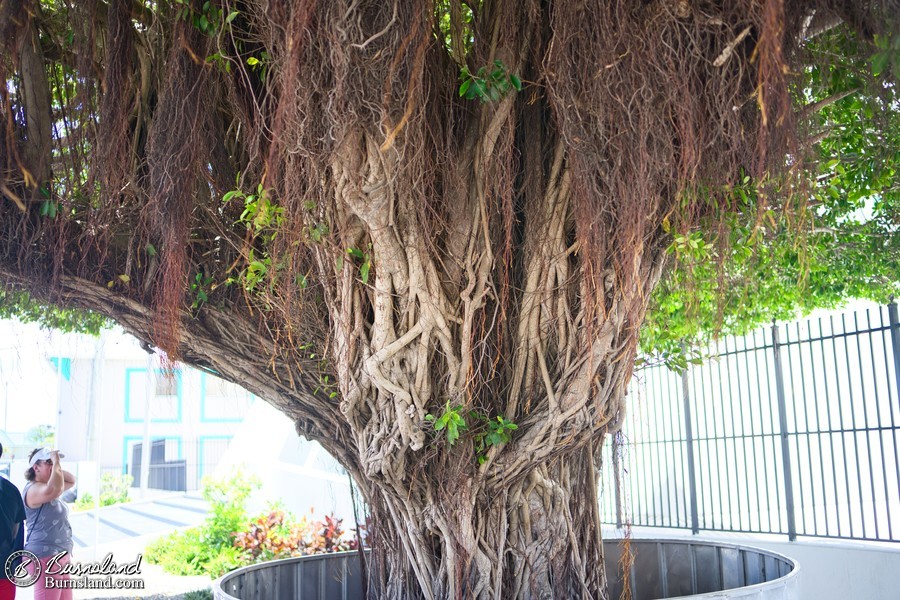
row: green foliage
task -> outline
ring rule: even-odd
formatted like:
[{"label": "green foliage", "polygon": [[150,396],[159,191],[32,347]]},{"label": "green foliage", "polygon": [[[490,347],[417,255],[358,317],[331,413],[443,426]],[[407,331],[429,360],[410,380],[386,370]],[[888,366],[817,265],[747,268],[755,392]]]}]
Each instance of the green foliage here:
[{"label": "green foliage", "polygon": [[31,428],[26,435],[26,440],[38,447],[53,447],[55,444],[55,435],[54,426],[43,424]]},{"label": "green foliage", "polygon": [[211,285],[213,281],[211,277],[204,277],[203,273],[197,272],[194,279],[190,287],[193,296],[192,307],[195,310],[199,308],[208,301],[208,294],[211,290]]},{"label": "green foliage", "polygon": [[486,431],[480,432],[476,434],[475,439],[476,453],[479,464],[483,464],[487,460],[486,453],[492,446],[499,446],[511,442],[512,432],[518,429],[517,425],[502,416],[497,416],[494,420],[478,415],[485,422],[487,427]]},{"label": "green foliage", "polygon": [[359,266],[359,272],[361,281],[367,285],[372,264],[371,259],[371,243],[365,252],[362,251],[356,248],[348,248],[347,252],[350,257],[354,259]]},{"label": "green foliage", "polygon": [[[133,482],[133,477],[130,475],[119,475],[111,473],[105,473],[101,476],[99,506],[108,506],[128,502],[130,501],[129,490]],[[94,508],[95,504],[94,497],[90,493],[86,493],[79,496],[75,504],[75,510],[88,510]]]},{"label": "green foliage", "polygon": [[234,199],[242,200],[244,204],[244,209],[237,221],[244,225],[253,238],[261,238],[265,242],[271,242],[282,225],[284,220],[283,208],[275,204],[266,189],[259,183],[254,192],[247,194],[239,189],[232,190],[224,194],[222,200],[223,204],[227,204]]},{"label": "green foliage", "polygon": [[900,80],[900,34],[895,34],[890,37],[882,35],[875,36],[875,43],[879,50],[872,56],[871,61],[873,73],[877,77],[888,73],[892,74],[895,79]]},{"label": "green foliage", "polygon": [[41,204],[40,209],[40,214],[42,217],[46,217],[50,219],[55,219],[60,211],[61,207],[61,203],[57,201],[44,200]]},{"label": "green foliage", "polygon": [[465,418],[462,413],[462,405],[451,406],[448,399],[443,413],[438,418],[430,413],[425,416],[426,421],[432,422],[434,430],[439,432],[446,429],[447,441],[451,447],[460,438],[460,432],[467,430],[467,424]]},{"label": "green foliage", "polygon": [[240,566],[239,553],[232,546],[212,548],[202,543],[203,526],[175,532],[152,542],[145,547],[144,557],[148,562],[161,566],[165,572],[177,575],[199,575],[206,574],[212,577],[217,577]]},{"label": "green foliage", "polygon": [[239,470],[231,476],[218,480],[205,476],[203,480],[203,496],[209,505],[209,512],[203,524],[159,538],[145,548],[145,558],[151,563],[160,565],[165,571],[178,575],[189,575],[206,574],[212,577],[217,577],[244,564],[240,552],[233,544],[236,535],[247,528],[249,519],[244,505],[248,497],[260,484],[258,479],[247,475]]},{"label": "green foliage", "polygon": [[205,575],[216,577],[241,566],[274,559],[355,549],[357,545],[355,538],[343,530],[341,520],[329,515],[321,520],[304,517],[298,521],[278,506],[273,506],[251,520],[246,512],[245,503],[251,492],[259,487],[259,480],[240,471],[229,477],[219,480],[206,477],[203,482],[203,496],[211,509],[203,524],[159,538],[146,547],[144,557],[151,563],[160,565],[166,572],[178,575]]},{"label": "green foliage", "polygon": [[[434,5],[437,29],[434,34],[438,41],[444,46],[457,62],[461,64],[469,53],[474,43],[474,33],[472,25],[474,18],[473,8],[469,3],[459,2],[454,3],[454,0],[437,0]],[[452,12],[454,8],[459,10],[458,22],[454,28]]]},{"label": "green foliage", "polygon": [[264,51],[261,51],[258,56],[251,56],[246,59],[246,63],[255,71],[257,71],[261,80],[265,82],[271,60],[270,62],[270,57],[268,53]]},{"label": "green foliage", "polygon": [[213,592],[209,589],[203,589],[201,590],[196,590],[190,591],[186,593],[182,596],[182,600],[213,600]]},{"label": "green foliage", "polygon": [[217,35],[223,26],[227,23],[231,23],[239,13],[236,10],[225,17],[221,8],[209,0],[206,0],[202,5],[200,11],[193,9],[191,0],[174,0],[176,19],[190,22],[194,28],[207,35],[212,36]]},{"label": "green foliage", "polygon": [[[727,198],[726,211],[686,232],[666,220],[662,227],[672,236],[668,251],[674,266],[653,293],[650,312],[641,331],[641,348],[651,361],[660,360],[679,370],[702,357],[700,349],[713,335],[742,334],[774,320],[790,320],[818,308],[834,308],[855,297],[885,303],[893,295],[900,295],[900,152],[900,99],[896,83],[889,80],[898,64],[900,37],[879,38],[875,49],[839,30],[818,35],[807,49],[819,65],[801,73],[796,82],[797,103],[807,106],[808,127],[818,140],[806,158],[806,173],[791,181],[754,181],[740,173],[736,185],[690,190],[694,197]],[[792,189],[794,197],[783,198]]]},{"label": "green foliage", "polygon": [[257,477],[245,474],[239,470],[230,477],[216,480],[208,476],[204,477],[202,484],[202,490],[203,498],[209,503],[210,512],[202,528],[201,542],[213,547],[222,547],[232,545],[234,535],[245,527],[248,521],[245,504],[251,493],[260,487],[260,482]]},{"label": "green foliage", "polygon": [[501,60],[495,60],[491,67],[486,66],[479,68],[476,74],[472,74],[465,65],[461,67],[459,78],[461,82],[459,89],[459,96],[464,97],[469,100],[477,98],[482,102],[497,102],[513,90],[521,92],[522,82],[517,75],[509,73],[508,69]]},{"label": "green foliage", "polygon": [[27,292],[4,287],[0,283],[0,319],[16,318],[24,323],[36,323],[44,327],[61,331],[97,335],[102,330],[112,325],[110,320],[99,314],[83,310],[62,308],[33,299]]},{"label": "green foliage", "polygon": [[[247,292],[255,292],[261,289],[266,281],[272,279],[274,266],[277,271],[278,265],[274,263],[268,249],[284,222],[284,209],[273,201],[268,192],[260,182],[253,193],[245,193],[238,188],[223,194],[222,203],[226,204],[236,199],[242,201],[244,208],[237,222],[244,225],[250,240],[257,246],[248,248],[246,267],[237,278],[229,278],[228,283],[240,282]],[[239,184],[240,173],[237,178]]]},{"label": "green foliage", "polygon": [[479,464],[485,462],[487,452],[491,447],[503,445],[511,441],[512,433],[519,428],[516,424],[502,416],[497,416],[492,419],[474,410],[465,415],[462,405],[451,406],[448,400],[445,406],[443,413],[437,417],[430,413],[425,416],[425,420],[431,423],[435,432],[446,431],[447,441],[451,447],[469,427],[468,417],[473,423],[472,437],[475,445],[475,453]]}]

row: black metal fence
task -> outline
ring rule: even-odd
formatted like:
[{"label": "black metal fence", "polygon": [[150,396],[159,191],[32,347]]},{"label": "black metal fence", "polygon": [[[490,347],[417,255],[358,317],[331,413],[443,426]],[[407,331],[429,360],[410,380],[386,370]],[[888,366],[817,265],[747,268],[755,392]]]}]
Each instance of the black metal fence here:
[{"label": "black metal fence", "polygon": [[[230,437],[216,436],[209,439],[187,441],[171,438],[156,438],[151,441],[147,487],[152,489],[174,491],[191,491],[201,489],[203,476],[212,474],[228,448]],[[122,469],[133,477],[132,487],[141,487],[142,453],[143,441],[136,441],[130,446],[131,454]]]},{"label": "black metal fence", "polygon": [[887,306],[769,327],[744,337],[724,339],[709,350],[710,359],[680,375],[658,365],[639,370],[630,392],[630,412],[624,428],[605,448],[607,465],[601,508],[607,523],[712,530],[809,536],[900,542],[900,326],[896,302]]}]

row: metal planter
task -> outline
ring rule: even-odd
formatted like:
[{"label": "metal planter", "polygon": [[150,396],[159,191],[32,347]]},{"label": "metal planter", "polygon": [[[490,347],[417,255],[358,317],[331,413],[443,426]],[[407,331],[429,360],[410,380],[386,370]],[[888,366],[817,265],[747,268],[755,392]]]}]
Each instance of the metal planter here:
[{"label": "metal planter", "polygon": [[[715,542],[668,540],[631,540],[630,545],[635,557],[628,579],[634,600],[652,600],[668,598],[702,598],[760,600],[788,600],[797,597],[799,567],[795,561],[775,553],[751,547]],[[213,584],[214,597],[219,600],[363,600],[362,572],[357,552],[302,557],[269,562],[242,568],[225,575]],[[609,598],[619,598],[624,584],[619,572],[620,547],[618,540],[605,541],[606,568],[610,583]]]}]

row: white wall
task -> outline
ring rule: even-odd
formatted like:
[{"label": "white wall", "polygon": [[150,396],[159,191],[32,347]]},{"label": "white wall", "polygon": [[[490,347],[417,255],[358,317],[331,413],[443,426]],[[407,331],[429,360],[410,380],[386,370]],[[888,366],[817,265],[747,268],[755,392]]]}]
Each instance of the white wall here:
[{"label": "white wall", "polygon": [[343,520],[344,530],[355,527],[348,474],[319,444],[299,437],[290,419],[267,403],[259,401],[254,404],[215,471],[217,477],[228,476],[235,468],[242,467],[260,479],[263,487],[251,498],[248,509],[252,514],[263,510],[268,502],[279,502],[296,517],[313,512],[317,519],[332,513]]}]

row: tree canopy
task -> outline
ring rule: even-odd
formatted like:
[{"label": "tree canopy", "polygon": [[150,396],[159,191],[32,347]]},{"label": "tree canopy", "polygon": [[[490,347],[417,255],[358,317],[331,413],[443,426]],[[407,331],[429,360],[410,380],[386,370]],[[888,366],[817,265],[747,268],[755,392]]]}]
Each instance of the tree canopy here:
[{"label": "tree canopy", "polygon": [[604,587],[596,501],[600,443],[620,425],[638,346],[670,356],[705,332],[740,328],[853,296],[884,298],[898,286],[898,8],[895,1],[792,0],[395,1],[268,1],[0,0],[0,113],[0,272],[6,285],[3,301],[18,311],[46,303],[103,314],[178,359],[238,382],[296,419],[298,432],[321,442],[358,480],[376,522],[372,585],[395,597],[603,597]]}]

